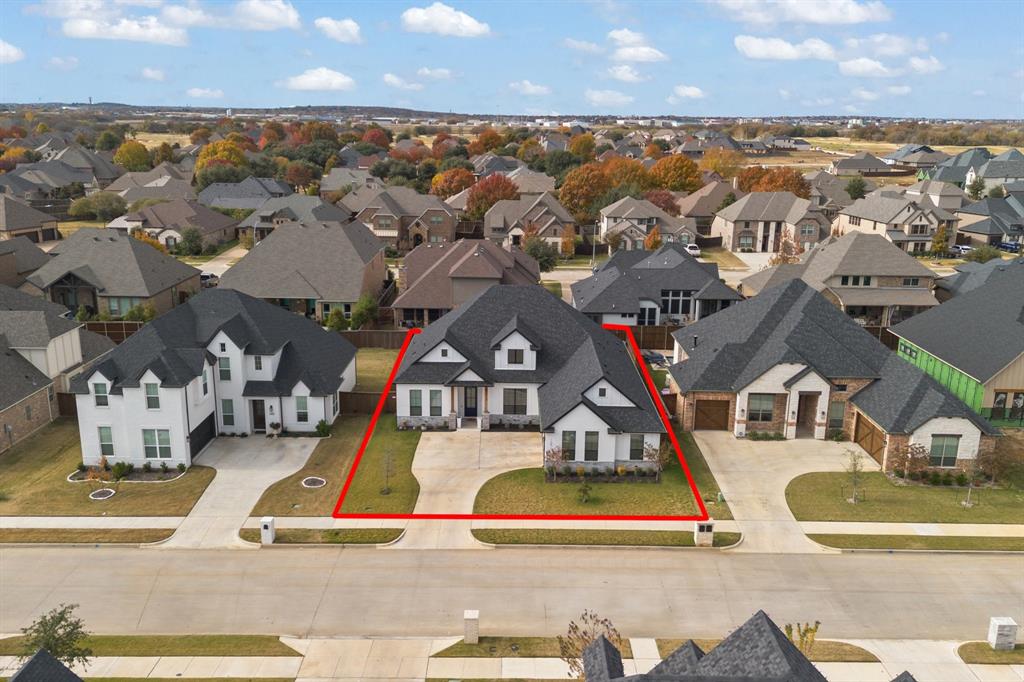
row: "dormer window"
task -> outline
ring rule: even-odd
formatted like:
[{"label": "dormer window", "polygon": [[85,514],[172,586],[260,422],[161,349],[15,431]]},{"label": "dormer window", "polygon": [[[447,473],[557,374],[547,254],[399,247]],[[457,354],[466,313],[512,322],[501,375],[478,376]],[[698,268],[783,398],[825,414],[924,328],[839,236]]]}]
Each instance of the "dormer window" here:
[{"label": "dormer window", "polygon": [[106,384],[100,383],[93,383],[93,389],[96,407],[107,407],[109,403]]},{"label": "dormer window", "polygon": [[160,409],[159,387],[158,384],[152,383],[146,383],[144,386],[146,401],[146,405],[147,409]]},{"label": "dormer window", "polygon": [[524,353],[523,349],[508,349],[507,353],[508,363],[510,365],[522,365],[524,362]]},{"label": "dormer window", "polygon": [[254,356],[254,369],[257,371],[261,371],[263,368],[262,356],[256,355],[258,356]]}]

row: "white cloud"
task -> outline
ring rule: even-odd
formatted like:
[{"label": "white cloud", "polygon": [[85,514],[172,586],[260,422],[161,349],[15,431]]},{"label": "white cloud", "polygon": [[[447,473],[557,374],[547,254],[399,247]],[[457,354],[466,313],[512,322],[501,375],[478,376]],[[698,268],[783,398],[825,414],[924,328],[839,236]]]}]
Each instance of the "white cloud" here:
[{"label": "white cloud", "polygon": [[898,74],[884,65],[879,61],[865,57],[861,57],[855,59],[839,62],[839,69],[842,75],[864,77],[890,77]]},{"label": "white cloud", "polygon": [[299,13],[292,4],[283,0],[241,0],[234,6],[232,26],[246,30],[259,31],[270,31],[283,28],[298,29],[301,25]]},{"label": "white cloud", "polygon": [[912,90],[911,86],[902,85],[886,87],[886,92],[891,95],[897,96],[901,96],[909,94]]},{"label": "white cloud", "polygon": [[644,34],[626,28],[612,30],[608,34],[608,38],[619,46],[632,46],[643,45],[647,42]]},{"label": "white cloud", "polygon": [[613,90],[599,90],[587,89],[584,94],[586,99],[591,105],[604,108],[625,106],[633,102],[634,98],[631,96],[621,92]]},{"label": "white cloud", "polygon": [[699,87],[680,84],[674,87],[672,93],[672,97],[680,99],[702,99],[706,97],[706,93]]},{"label": "white cloud", "polygon": [[855,88],[852,92],[853,96],[863,101],[874,101],[880,98],[877,92],[867,90],[863,88]]},{"label": "white cloud", "polygon": [[911,57],[908,62],[909,68],[913,71],[920,74],[929,74],[941,71],[946,67],[932,54],[927,57]]},{"label": "white cloud", "polygon": [[829,43],[817,38],[810,38],[796,44],[792,43],[780,38],[763,38],[747,35],[739,35],[734,38],[734,44],[739,52],[750,59],[783,60],[817,59],[822,60],[836,60],[836,55],[835,51]]},{"label": "white cloud", "polygon": [[849,25],[870,22],[888,21],[891,17],[891,13],[883,2],[876,0],[861,1],[855,0],[712,0],[727,12],[728,16],[744,23],[759,24],[792,23]]},{"label": "white cloud", "polygon": [[142,67],[141,74],[142,78],[153,81],[161,82],[165,80],[165,72],[159,69],[147,67]]},{"label": "white cloud", "polygon": [[790,91],[786,89],[779,89],[778,94],[782,100],[786,100],[790,99],[791,95]]},{"label": "white cloud", "polygon": [[276,84],[291,90],[306,91],[342,91],[352,89],[355,85],[355,80],[343,73],[324,67],[320,67],[307,70],[301,74],[288,78]]},{"label": "white cloud", "polygon": [[643,76],[640,72],[630,65],[623,64],[609,67],[607,71],[608,75],[615,79],[623,82],[636,83],[647,80],[647,77]]},{"label": "white cloud", "polygon": [[63,57],[54,56],[49,59],[48,63],[51,68],[64,71],[70,71],[76,69],[79,64],[78,58],[73,56]]},{"label": "white cloud", "polygon": [[444,68],[437,68],[421,67],[416,71],[419,76],[436,80],[447,80],[452,78],[452,73],[450,69]]},{"label": "white cloud", "polygon": [[161,13],[162,19],[171,24],[178,26],[188,27],[203,26],[213,26],[218,23],[218,19],[197,5],[193,4],[186,5],[169,5],[162,8]]},{"label": "white cloud", "polygon": [[213,99],[218,99],[223,98],[224,94],[221,89],[215,89],[194,87],[187,90],[186,93],[190,98]]},{"label": "white cloud", "polygon": [[563,42],[564,46],[570,49],[582,52],[595,54],[603,51],[603,49],[596,43],[570,38],[566,38]]},{"label": "white cloud", "polygon": [[314,20],[314,24],[318,29],[328,37],[336,41],[343,43],[362,43],[362,38],[359,24],[351,18],[339,19],[335,19],[327,17],[321,17]]},{"label": "white cloud", "polygon": [[71,38],[120,40],[144,42],[175,46],[183,46],[188,44],[188,35],[184,28],[165,25],[158,17],[150,15],[136,18],[122,17],[113,20],[80,16],[67,19],[62,25],[63,34]]},{"label": "white cloud", "polygon": [[928,50],[928,42],[923,38],[913,38],[906,36],[884,33],[878,33],[862,38],[855,38],[847,39],[844,43],[849,50],[868,51],[876,56],[885,57],[897,57],[904,56],[913,52],[920,52]]},{"label": "white cloud", "polygon": [[423,90],[423,84],[408,81],[392,73],[385,73],[383,77],[384,83],[391,87],[404,90],[415,91]]},{"label": "white cloud", "polygon": [[654,47],[649,45],[644,34],[625,28],[609,31],[608,38],[617,46],[611,56],[611,60],[619,62],[656,62],[668,60],[668,56]]},{"label": "white cloud", "polygon": [[22,60],[25,56],[24,52],[19,48],[1,39],[0,40],[0,64],[10,64]]},{"label": "white cloud", "polygon": [[983,97],[987,96],[987,92],[984,90],[979,90],[981,89],[972,91],[972,96],[979,97]]},{"label": "white cloud", "polygon": [[805,99],[800,102],[801,106],[812,107],[830,106],[834,103],[834,99],[829,97],[820,97],[822,98]]},{"label": "white cloud", "polygon": [[488,24],[481,22],[466,14],[440,2],[436,2],[425,8],[413,7],[404,11],[401,16],[402,27],[405,31],[419,33],[428,33],[459,37],[482,37],[490,34],[490,28]]},{"label": "white cloud", "polygon": [[551,90],[548,86],[533,83],[528,80],[522,80],[508,83],[508,88],[524,96],[541,96],[550,94]]}]

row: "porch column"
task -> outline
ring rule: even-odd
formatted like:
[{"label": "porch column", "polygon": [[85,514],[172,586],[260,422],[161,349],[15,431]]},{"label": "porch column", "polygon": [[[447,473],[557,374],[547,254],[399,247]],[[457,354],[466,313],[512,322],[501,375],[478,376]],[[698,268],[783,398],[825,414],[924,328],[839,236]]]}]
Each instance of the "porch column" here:
[{"label": "porch column", "polygon": [[489,405],[488,396],[488,388],[485,384],[483,388],[483,403],[480,421],[480,426],[481,430],[489,430],[490,423],[488,405]]},{"label": "porch column", "polygon": [[458,427],[457,405],[456,398],[456,388],[452,385],[450,388],[450,393],[451,407],[448,419],[448,428],[455,431]]}]

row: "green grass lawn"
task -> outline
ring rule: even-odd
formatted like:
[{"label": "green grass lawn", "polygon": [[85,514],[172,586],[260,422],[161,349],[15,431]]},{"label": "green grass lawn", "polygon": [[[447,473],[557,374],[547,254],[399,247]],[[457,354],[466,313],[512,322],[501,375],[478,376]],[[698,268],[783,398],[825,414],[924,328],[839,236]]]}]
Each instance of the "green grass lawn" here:
[{"label": "green grass lawn", "polygon": [[[113,656],[120,657],[143,656],[300,656],[301,653],[282,643],[277,636],[265,635],[94,635],[86,638],[83,645],[93,650],[93,656]],[[0,639],[0,655],[18,655],[22,654],[23,636]]]},{"label": "green grass lawn", "polygon": [[[276,531],[275,544],[383,544],[392,542],[402,535],[402,529],[372,528],[362,529],[280,529]],[[260,529],[242,529],[239,536],[244,540],[252,542],[260,542]]]},{"label": "green grass lawn", "polygon": [[[566,545],[694,547],[693,533],[689,531],[602,530],[552,529],[475,529],[471,532],[478,541],[498,545],[506,544],[515,545]],[[739,533],[715,533],[714,546],[719,547],[729,546],[738,543],[741,537]]]},{"label": "green grass lawn", "polygon": [[829,534],[809,534],[809,538],[821,544],[841,549],[888,549],[933,550],[989,551],[1024,551],[1024,538],[1018,537],[937,536],[890,535]]},{"label": "green grass lawn", "polygon": [[994,651],[987,642],[969,642],[961,645],[957,653],[966,664],[1014,664],[1019,665],[1024,663],[1024,644],[1016,644],[1014,650],[1008,651]]},{"label": "green grass lawn", "polygon": [[[592,264],[591,255],[576,255],[571,258],[567,259],[560,258],[555,268],[590,268]],[[610,257],[606,250],[602,250],[599,245],[597,253],[593,260],[593,265],[599,264]]]},{"label": "green grass lawn", "polygon": [[541,284],[545,288],[551,293],[561,300],[563,291],[561,282],[553,281],[542,281]]},{"label": "green grass lawn", "polygon": [[856,505],[848,503],[841,491],[849,476],[842,472],[826,473],[820,472],[801,475],[790,482],[786,490],[787,503],[798,521],[858,521],[924,523],[1024,523],[1024,489],[987,489],[975,490],[972,496],[976,504],[968,509],[959,504],[966,494],[965,490],[951,487],[910,485],[902,486],[895,485],[881,472],[865,473],[861,487],[865,499]]},{"label": "green grass lawn", "polygon": [[[480,636],[478,644],[467,644],[463,640],[431,656],[437,658],[511,658],[515,657],[532,658],[560,658],[561,654],[557,638],[553,637],[488,637]],[[624,639],[620,651],[622,657],[631,659],[633,655],[628,639]]]},{"label": "green grass lawn", "polygon": [[356,391],[382,391],[398,356],[398,349],[362,348],[357,351],[356,362],[357,376]]},{"label": "green grass lawn", "polygon": [[83,228],[95,228],[102,229],[106,227],[106,222],[99,220],[73,220],[71,221],[62,221],[58,223],[58,230],[65,239],[70,236],[75,232]]},{"label": "green grass lawn", "polygon": [[693,438],[691,433],[682,431],[678,425],[673,425],[691,473],[711,517],[718,520],[732,520],[733,516],[729,507],[727,501],[717,502],[717,496],[720,491],[718,484],[706,462],[702,453]]},{"label": "green grass lawn", "polygon": [[[342,507],[342,512],[359,513],[412,513],[419,494],[419,484],[410,469],[421,432],[413,430],[399,431],[392,415],[384,415],[378,423]],[[385,463],[389,453],[391,458],[391,472],[388,485],[391,490],[385,495]]]},{"label": "green grass lawn", "polygon": [[103,544],[114,543],[137,544],[158,542],[166,539],[174,533],[174,529],[85,529],[19,528],[17,529],[0,529],[0,543],[50,543],[83,544]]},{"label": "green grass lawn", "polygon": [[[826,640],[817,640],[814,645],[809,659],[814,662],[878,662],[878,658],[864,649],[848,643]],[[686,639],[657,639],[656,641],[660,655],[664,658],[684,643]],[[694,639],[693,641],[706,653],[719,644],[722,640],[712,639]]]},{"label": "green grass lawn", "polygon": [[664,369],[657,369],[653,367],[648,367],[655,386],[659,390],[667,386],[668,371]]},{"label": "green grass lawn", "polygon": [[701,249],[701,258],[718,264],[721,269],[748,269],[747,264],[732,252],[722,247],[712,247]]},{"label": "green grass lawn", "polygon": [[235,239],[219,245],[214,253],[209,255],[189,256],[178,256],[177,258],[184,263],[195,266],[200,266],[210,261],[216,257],[239,245],[239,240]]},{"label": "green grass lawn", "polygon": [[[15,446],[0,456],[0,515],[5,516],[186,516],[215,475],[215,469],[193,465],[183,477],[165,483],[146,483],[85,481],[72,484],[65,479],[81,462],[78,426],[73,419],[59,419]],[[96,501],[88,499],[89,493],[101,487],[112,487],[118,492],[108,500]]]}]

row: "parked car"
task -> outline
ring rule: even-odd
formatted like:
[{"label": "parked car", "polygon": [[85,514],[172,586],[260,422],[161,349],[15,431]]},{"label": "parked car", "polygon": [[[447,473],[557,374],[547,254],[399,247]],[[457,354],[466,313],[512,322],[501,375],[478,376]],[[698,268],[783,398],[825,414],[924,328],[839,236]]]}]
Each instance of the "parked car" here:
[{"label": "parked car", "polygon": [[213,273],[207,272],[201,272],[200,277],[200,283],[202,288],[209,288],[217,286],[219,282],[219,276]]},{"label": "parked car", "polygon": [[950,248],[950,252],[954,255],[964,255],[968,253],[973,250],[973,247],[965,245],[954,245]]},{"label": "parked car", "polygon": [[684,244],[684,250],[692,256],[697,257],[701,257],[701,251],[700,247],[696,244],[692,243]]},{"label": "parked car", "polygon": [[1002,242],[998,244],[998,248],[1005,251],[1012,253],[1020,253],[1021,249],[1021,242]]},{"label": "parked car", "polygon": [[649,350],[642,350],[641,355],[647,364],[657,367],[666,367],[669,365],[668,361],[664,355],[655,351]]}]

